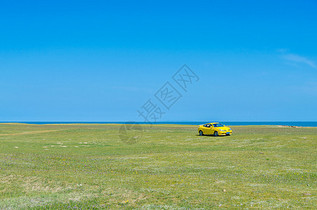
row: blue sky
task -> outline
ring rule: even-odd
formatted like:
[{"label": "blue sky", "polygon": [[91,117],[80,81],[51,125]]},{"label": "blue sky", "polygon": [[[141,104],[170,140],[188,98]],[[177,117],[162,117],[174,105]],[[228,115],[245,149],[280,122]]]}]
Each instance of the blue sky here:
[{"label": "blue sky", "polygon": [[142,121],[137,112],[149,98],[156,103],[154,95],[166,81],[172,81],[172,76],[183,64],[187,64],[199,77],[199,81],[190,85],[187,92],[181,92],[183,97],[161,116],[162,121],[317,121],[317,1],[311,1],[141,1],[56,1],[1,1],[0,6],[0,121]]}]

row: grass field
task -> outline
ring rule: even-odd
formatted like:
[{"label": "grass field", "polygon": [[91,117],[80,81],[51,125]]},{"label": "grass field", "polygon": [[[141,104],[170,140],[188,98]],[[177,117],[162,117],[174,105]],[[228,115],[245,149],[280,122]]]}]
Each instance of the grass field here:
[{"label": "grass field", "polygon": [[232,126],[234,134],[229,137],[197,136],[197,126],[164,125],[146,126],[142,139],[138,139],[133,145],[120,140],[118,133],[120,125],[46,125],[0,124],[0,209],[7,208],[70,208],[74,209],[123,208],[167,209],[180,208],[250,208],[254,207],[271,208],[317,208],[317,128],[283,128],[275,126]]}]

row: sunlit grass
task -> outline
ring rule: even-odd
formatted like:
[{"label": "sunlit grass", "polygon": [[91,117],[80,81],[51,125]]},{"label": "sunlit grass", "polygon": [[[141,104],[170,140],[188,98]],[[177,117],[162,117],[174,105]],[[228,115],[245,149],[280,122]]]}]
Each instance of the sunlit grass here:
[{"label": "sunlit grass", "polygon": [[41,125],[1,124],[0,132],[0,208],[120,208],[187,208],[236,207],[249,208],[254,207],[303,208],[317,208],[317,128],[280,128],[276,126],[233,126],[234,136],[227,137],[197,136],[197,126],[166,125],[146,126],[141,138],[134,144],[127,144],[119,138],[119,125]]}]

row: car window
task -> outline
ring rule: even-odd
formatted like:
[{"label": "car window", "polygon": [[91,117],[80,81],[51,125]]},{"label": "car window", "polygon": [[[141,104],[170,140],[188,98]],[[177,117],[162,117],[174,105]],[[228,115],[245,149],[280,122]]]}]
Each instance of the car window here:
[{"label": "car window", "polygon": [[218,124],[213,124],[214,127],[225,127],[223,125],[219,123],[220,124],[216,123]]}]

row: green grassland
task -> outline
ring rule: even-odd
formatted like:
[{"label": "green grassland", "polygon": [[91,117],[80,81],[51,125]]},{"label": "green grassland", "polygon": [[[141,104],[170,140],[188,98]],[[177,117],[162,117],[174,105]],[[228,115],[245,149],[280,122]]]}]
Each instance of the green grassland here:
[{"label": "green grassland", "polygon": [[289,128],[274,126],[231,126],[235,134],[227,137],[197,136],[197,126],[165,125],[146,126],[142,137],[133,144],[120,140],[118,131],[121,125],[47,125],[0,124],[0,209],[17,208],[50,209],[63,208],[81,209],[118,208],[171,209],[188,208],[280,208],[317,208],[317,128]]}]

